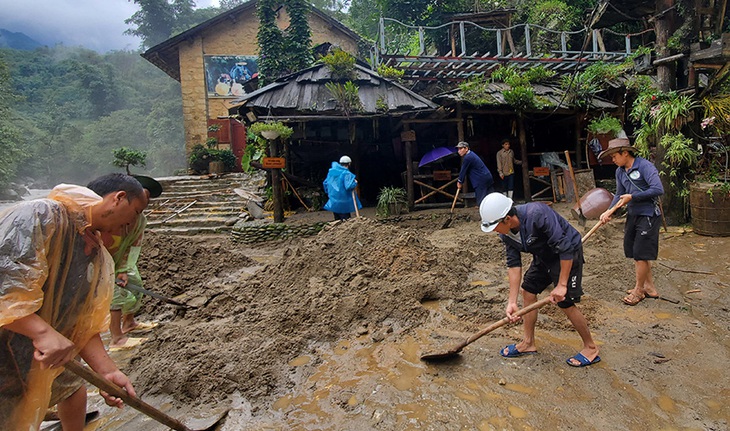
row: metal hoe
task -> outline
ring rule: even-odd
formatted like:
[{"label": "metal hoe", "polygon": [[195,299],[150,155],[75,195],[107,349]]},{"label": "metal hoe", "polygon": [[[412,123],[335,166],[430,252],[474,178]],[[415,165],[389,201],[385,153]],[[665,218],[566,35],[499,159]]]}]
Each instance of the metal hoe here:
[{"label": "metal hoe", "polygon": [[457,190],[454,197],[448,218],[442,225],[442,229],[448,228],[451,224],[453,220],[453,213],[459,194],[461,189],[457,188]]}]

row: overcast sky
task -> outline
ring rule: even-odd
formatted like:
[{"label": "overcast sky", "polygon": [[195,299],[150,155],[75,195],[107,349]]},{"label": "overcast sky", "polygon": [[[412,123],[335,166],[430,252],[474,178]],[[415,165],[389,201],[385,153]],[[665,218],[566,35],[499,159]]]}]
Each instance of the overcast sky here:
[{"label": "overcast sky", "polygon": [[[140,39],[122,34],[130,27],[123,22],[138,10],[137,5],[128,0],[0,0],[0,28],[15,32],[21,32],[43,44],[52,46],[60,42],[67,46],[81,46],[101,52],[122,49],[139,49]],[[197,9],[218,4],[218,0],[196,0]]]}]

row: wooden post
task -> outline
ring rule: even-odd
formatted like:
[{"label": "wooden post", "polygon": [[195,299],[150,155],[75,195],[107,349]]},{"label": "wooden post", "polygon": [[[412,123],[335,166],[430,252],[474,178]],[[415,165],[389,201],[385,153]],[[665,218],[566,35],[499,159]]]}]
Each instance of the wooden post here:
[{"label": "wooden post", "polygon": [[517,115],[518,129],[522,162],[523,190],[525,202],[531,202],[531,189],[529,181],[529,169],[527,155],[527,150],[526,135],[523,115],[518,113]]},{"label": "wooden post", "polygon": [[[273,194],[274,212],[274,222],[281,223],[284,221],[283,203],[283,193],[281,181],[281,174],[280,169],[271,169]],[[270,140],[270,151],[271,157],[278,157],[278,138],[276,139]]]},{"label": "wooden post", "polygon": [[[409,208],[413,208],[414,204],[414,188],[413,167],[412,140],[403,140],[402,138],[402,142],[405,147],[406,163],[406,186]],[[410,124],[405,122],[403,136],[410,134],[404,132],[410,132]]]},{"label": "wooden post", "polygon": [[465,141],[464,124],[463,119],[462,106],[461,102],[457,102],[456,111],[456,118],[458,119],[457,123],[457,142]]}]

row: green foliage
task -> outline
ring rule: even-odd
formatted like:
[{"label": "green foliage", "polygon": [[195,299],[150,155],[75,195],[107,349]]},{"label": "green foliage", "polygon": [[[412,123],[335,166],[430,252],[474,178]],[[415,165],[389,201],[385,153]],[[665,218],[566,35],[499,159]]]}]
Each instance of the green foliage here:
[{"label": "green foliage", "polygon": [[125,168],[127,174],[130,174],[129,166],[140,166],[145,167],[147,154],[144,152],[131,149],[124,147],[113,150],[114,161],[111,163],[115,166]]},{"label": "green foliage", "polygon": [[231,150],[220,150],[207,148],[201,144],[197,144],[193,146],[189,159],[189,168],[196,173],[208,172],[209,162],[220,161],[224,162],[225,170],[228,172],[235,170],[236,166],[236,160],[235,156]]},{"label": "green foliage", "polygon": [[259,0],[257,7],[257,12],[259,20],[259,28],[257,37],[259,49],[259,59],[258,63],[260,79],[264,85],[282,76],[305,68],[311,65],[313,60],[311,49],[311,33],[307,19],[310,4],[303,0],[285,0],[283,3],[290,18],[290,25],[285,34],[276,25],[277,10],[282,6],[282,2],[274,0]]},{"label": "green foliage", "polygon": [[354,78],[355,68],[355,57],[345,51],[339,49],[335,49],[331,52],[319,60],[326,65],[330,71],[332,78],[337,79],[349,80]]},{"label": "green foliage", "polygon": [[211,149],[215,149],[218,147],[218,143],[219,143],[218,139],[214,137],[208,137],[205,143],[207,148]]},{"label": "green foliage", "polygon": [[363,107],[359,95],[359,87],[351,81],[348,81],[343,84],[332,82],[325,83],[325,86],[332,95],[341,111],[347,116],[356,112],[362,111]]},{"label": "green foliage", "polygon": [[129,18],[125,20],[125,24],[135,26],[125,31],[126,34],[140,37],[142,41],[141,48],[148,48],[158,44],[169,38],[172,34],[176,19],[174,7],[166,0],[131,0],[141,8]]},{"label": "green foliage", "polygon": [[660,130],[674,134],[695,117],[693,111],[700,105],[690,96],[680,95],[675,92],[662,93],[649,90],[638,95],[631,109],[630,118],[639,123],[640,127],[635,130],[636,146],[647,150],[651,145],[651,140],[655,139]]},{"label": "green foliage", "polygon": [[547,70],[542,67],[535,67],[523,72],[512,66],[498,68],[491,76],[492,80],[496,82],[503,82],[511,88],[502,92],[507,103],[520,113],[530,109],[538,108],[543,103],[535,97],[532,83],[543,82],[548,80],[554,76],[556,72]]},{"label": "green foliage", "polygon": [[293,129],[285,125],[282,122],[277,121],[273,122],[258,122],[254,123],[250,126],[248,130],[252,133],[265,140],[267,139],[262,136],[262,132],[267,131],[274,131],[278,132],[279,136],[278,138],[282,140],[287,140],[293,133]]},{"label": "green foliage", "polygon": [[528,2],[527,7],[527,17],[526,22],[555,31],[549,32],[531,25],[531,43],[533,52],[549,52],[560,48],[560,34],[555,32],[564,31],[569,31],[580,24],[580,11],[561,0],[539,0],[535,2]]},{"label": "green foliage", "polygon": [[619,119],[606,115],[601,115],[600,117],[592,119],[587,126],[587,130],[593,134],[609,134],[613,136],[611,137],[616,137],[619,132],[624,129]]},{"label": "green foliage", "polygon": [[459,87],[462,99],[475,107],[487,105],[492,105],[498,102],[491,96],[488,90],[488,81],[485,81],[483,77],[476,77],[462,82]]},{"label": "green foliage", "polygon": [[662,165],[662,172],[667,176],[670,186],[677,191],[678,196],[685,199],[689,196],[689,184],[691,181],[692,172],[697,164],[699,154],[694,144],[692,139],[686,137],[680,133],[667,133],[661,137],[659,144],[665,149],[665,155]]},{"label": "green foliage", "polygon": [[407,193],[405,189],[398,187],[385,187],[381,188],[377,197],[376,211],[376,215],[383,217],[391,216],[391,209],[393,205],[399,205],[404,206],[408,204]]},{"label": "green foliage", "polygon": [[383,96],[380,96],[376,101],[376,111],[379,112],[388,112],[389,110],[389,106],[386,100],[383,99]]},{"label": "green foliage", "polygon": [[250,164],[253,162],[259,162],[266,154],[268,143],[266,139],[252,132],[250,128],[247,129],[247,142],[242,159],[242,169],[246,172],[250,173],[254,171],[255,168]]},{"label": "green foliage", "polygon": [[3,188],[15,175],[17,164],[21,162],[24,158],[19,145],[20,137],[20,131],[15,124],[11,108],[12,104],[17,101],[17,97],[11,87],[10,82],[10,77],[7,66],[0,56],[0,188]]},{"label": "green foliage", "polygon": [[[574,75],[563,75],[561,78],[561,88],[566,91],[567,96],[566,99],[568,103],[574,106],[585,108],[589,106],[591,101],[595,95],[605,89],[607,83],[615,80],[622,76],[631,69],[633,63],[627,62],[620,64],[610,64],[599,62],[589,66],[583,71]],[[643,75],[642,78],[648,78]]]},{"label": "green foliage", "polygon": [[[30,177],[50,187],[60,182],[84,184],[96,176],[110,172],[114,149],[122,147],[147,152],[148,173],[157,176],[169,175],[186,164],[184,146],[180,85],[134,52],[116,51],[103,55],[81,48],[71,48],[60,45],[53,48],[42,48],[32,51],[0,50],[0,54],[5,58],[10,75],[9,92],[0,91],[0,99],[11,93],[18,95],[8,116],[0,115],[0,120],[13,118],[12,125],[17,131],[15,146],[21,149],[25,162],[13,164],[18,176]],[[11,153],[0,150],[0,158]]]},{"label": "green foliage", "polygon": [[380,76],[397,81],[400,81],[404,75],[405,71],[389,66],[386,64],[382,64],[377,67],[377,72]]}]

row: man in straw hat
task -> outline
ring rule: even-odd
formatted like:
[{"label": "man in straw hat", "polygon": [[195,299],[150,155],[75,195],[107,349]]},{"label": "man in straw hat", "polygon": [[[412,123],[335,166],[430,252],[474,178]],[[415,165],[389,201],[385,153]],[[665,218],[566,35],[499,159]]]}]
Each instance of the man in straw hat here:
[{"label": "man in straw hat", "polygon": [[[627,203],[627,217],[624,238],[624,253],[627,258],[633,258],[635,262],[636,282],[634,287],[623,300],[625,304],[634,306],[646,298],[658,298],[659,296],[653,281],[650,261],[657,260],[659,232],[661,221],[661,213],[659,207],[659,198],[664,192],[658,171],[652,163],[641,157],[636,156],[636,148],[632,146],[628,138],[620,138],[609,141],[608,148],[599,154],[598,159],[609,155],[613,163],[617,165],[616,175],[617,190],[609,208],[613,207],[621,199]],[[607,223],[611,218],[608,210],[600,216],[601,223]]]}]

